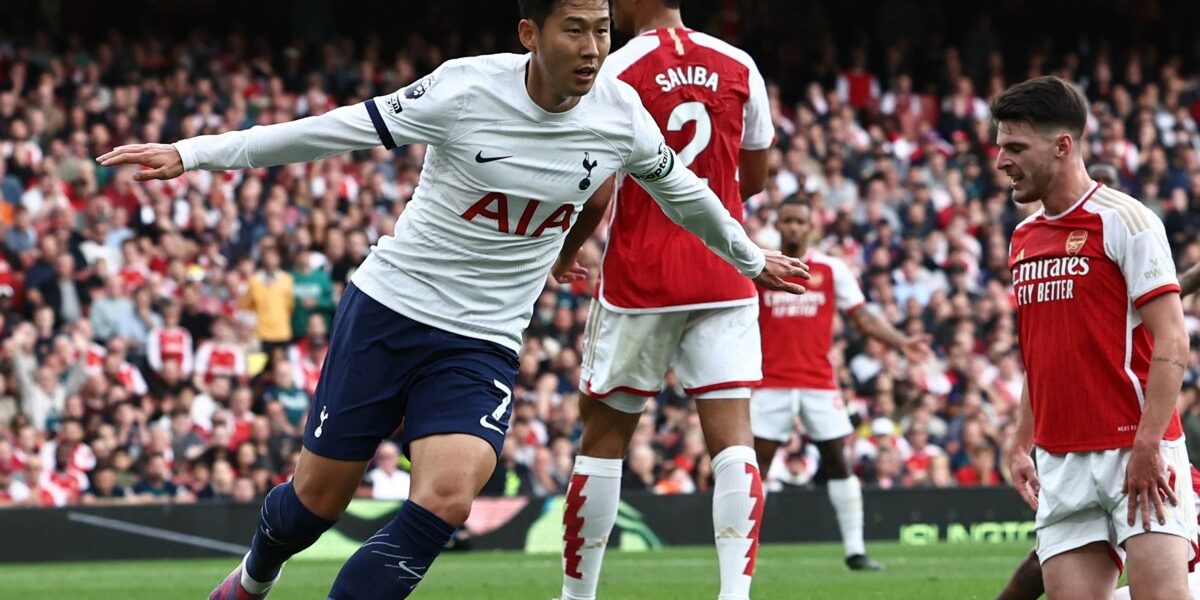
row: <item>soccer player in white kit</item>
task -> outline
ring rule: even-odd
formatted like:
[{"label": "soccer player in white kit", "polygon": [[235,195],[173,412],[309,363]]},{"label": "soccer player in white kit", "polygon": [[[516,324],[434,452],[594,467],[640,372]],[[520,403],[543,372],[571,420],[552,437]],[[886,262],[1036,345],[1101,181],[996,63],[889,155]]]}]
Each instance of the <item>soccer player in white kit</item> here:
[{"label": "soccer player in white kit", "polygon": [[[623,456],[648,399],[659,393],[667,368],[672,368],[684,389],[694,396],[714,474],[712,522],[720,572],[719,599],[747,599],[755,563],[764,499],[750,434],[748,403],[750,388],[762,378],[754,284],[720,261],[710,259],[694,237],[670,221],[631,178],[620,183],[599,285],[589,310],[581,375],[583,435],[569,487],[564,515],[563,600],[595,599],[606,542],[617,516]],[[630,84],[683,162],[703,177],[733,217],[742,219],[742,198],[761,190],[766,177],[766,155],[774,135],[765,85],[752,59],[744,51],[682,25],[678,0],[616,0],[612,7],[617,28],[635,36],[606,62],[602,75]],[[581,228],[565,245],[558,267],[570,265],[587,232]]]},{"label": "soccer player in white kit", "polygon": [[759,317],[763,354],[763,386],[755,391],[751,399],[751,424],[760,471],[766,474],[777,451],[792,435],[794,418],[799,414],[808,437],[814,441],[820,453],[820,468],[827,479],[827,493],[835,512],[843,541],[845,562],[853,570],[879,571],[884,567],[866,555],[863,528],[863,503],[860,483],[849,467],[845,452],[845,438],[853,431],[829,357],[833,340],[833,319],[839,311],[847,315],[848,320],[867,335],[905,353],[908,358],[919,363],[931,357],[928,335],[905,335],[865,304],[866,300],[852,271],[841,259],[808,248],[814,228],[808,198],[789,198],[780,205],[775,216],[783,253],[803,260],[811,271],[803,296],[763,290],[759,296]]},{"label": "soccer player in white kit", "polygon": [[1014,488],[1036,512],[1037,550],[1049,598],[1106,598],[1111,594],[1120,572],[1118,549],[1127,556],[1130,589],[1137,598],[1188,599],[1187,564],[1194,548],[1196,517],[1181,424],[1174,406],[1189,352],[1174,264],[1161,221],[1139,201],[1090,179],[1083,162],[1080,142],[1087,116],[1086,99],[1070,84],[1056,77],[1038,77],[1012,87],[994,100],[991,113],[998,126],[996,167],[1011,177],[1013,200],[1021,204],[1041,201],[1042,207],[1017,227],[1012,236],[1009,261],[1017,306],[1020,343],[1027,376],[1009,457]]},{"label": "soccer player in white kit", "polygon": [[224,170],[308,161],[356,149],[417,143],[429,144],[419,186],[391,236],[382,238],[355,274],[335,316],[327,361],[310,411],[303,449],[293,481],[274,488],[266,497],[251,551],[210,597],[215,600],[264,598],[288,558],[312,544],[343,513],[380,441],[404,424],[403,448],[412,460],[411,496],[395,518],[351,557],[334,582],[330,599],[408,598],[457,527],[465,523],[471,503],[494,469],[507,427],[522,331],[577,211],[600,183],[619,170],[633,174],[653,195],[667,215],[695,234],[738,273],[770,288],[796,289],[783,279],[804,273],[802,262],[758,249],[704,183],[682,165],[630,87],[611,78],[596,78],[609,50],[609,9],[605,0],[522,0],[518,34],[529,55],[505,54],[453,60],[403,90],[298,121],[182,141],[121,147],[99,158],[104,165],[142,164],[137,180],[173,178],[193,169]]}]

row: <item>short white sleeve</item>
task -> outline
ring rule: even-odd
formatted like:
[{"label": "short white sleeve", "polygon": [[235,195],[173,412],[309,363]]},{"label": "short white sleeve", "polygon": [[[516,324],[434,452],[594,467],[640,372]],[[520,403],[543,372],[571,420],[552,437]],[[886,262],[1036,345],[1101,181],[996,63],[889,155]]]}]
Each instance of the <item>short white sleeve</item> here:
[{"label": "short white sleeve", "polygon": [[775,129],[771,116],[768,96],[764,80],[754,63],[747,64],[749,72],[749,95],[744,107],[744,127],[741,148],[747,150],[762,150],[770,147],[775,135]]},{"label": "short white sleeve", "polygon": [[857,309],[865,303],[865,298],[856,278],[844,261],[832,258],[829,262],[833,276],[837,307],[839,311],[847,312]]},{"label": "short white sleeve", "polygon": [[364,104],[382,144],[389,149],[413,143],[441,145],[449,141],[463,113],[465,93],[468,88],[471,70],[457,61],[448,61],[432,73],[393,93],[367,100]]},{"label": "short white sleeve", "polygon": [[1125,280],[1130,298],[1137,307],[1165,292],[1179,290],[1175,267],[1162,222],[1155,214],[1143,206],[1130,204],[1121,205],[1105,213],[1103,218],[1106,251],[1119,267]]}]

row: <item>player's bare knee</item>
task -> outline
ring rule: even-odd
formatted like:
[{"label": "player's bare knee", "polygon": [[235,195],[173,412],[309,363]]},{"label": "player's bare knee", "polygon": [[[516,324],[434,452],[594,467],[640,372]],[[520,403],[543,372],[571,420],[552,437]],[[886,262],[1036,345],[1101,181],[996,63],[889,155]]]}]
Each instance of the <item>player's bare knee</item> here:
[{"label": "player's bare knee", "polygon": [[827,479],[844,479],[849,478],[851,474],[844,450],[844,443],[840,438],[816,443],[820,456],[820,468]]},{"label": "player's bare knee", "polygon": [[446,486],[441,493],[436,492],[425,494],[414,493],[410,500],[436,515],[448,524],[455,527],[461,527],[469,517],[475,494],[465,489],[452,489]]},{"label": "player's bare knee", "polygon": [[329,484],[329,482],[311,478],[294,482],[295,492],[301,503],[314,514],[328,520],[338,520],[354,496],[354,489],[345,490]]}]

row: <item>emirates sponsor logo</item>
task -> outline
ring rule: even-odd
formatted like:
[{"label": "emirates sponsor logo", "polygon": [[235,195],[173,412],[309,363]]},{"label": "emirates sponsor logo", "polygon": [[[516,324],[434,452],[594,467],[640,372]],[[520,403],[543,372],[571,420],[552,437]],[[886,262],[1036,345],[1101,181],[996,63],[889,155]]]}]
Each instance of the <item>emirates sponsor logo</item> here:
[{"label": "emirates sponsor logo", "polygon": [[1015,265],[1013,269],[1013,286],[1032,281],[1072,276],[1087,276],[1090,272],[1090,259],[1086,257],[1076,257],[1058,257],[1034,260]]},{"label": "emirates sponsor logo", "polygon": [[1067,238],[1065,248],[1068,255],[1077,256],[1082,249],[1088,237],[1088,232],[1083,230],[1075,230],[1070,233]]}]

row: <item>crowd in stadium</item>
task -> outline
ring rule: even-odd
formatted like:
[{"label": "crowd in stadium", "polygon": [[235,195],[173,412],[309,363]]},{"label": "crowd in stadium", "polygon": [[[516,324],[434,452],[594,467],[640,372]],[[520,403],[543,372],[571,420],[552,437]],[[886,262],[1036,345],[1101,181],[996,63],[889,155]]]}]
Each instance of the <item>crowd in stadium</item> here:
[{"label": "crowd in stadium", "polygon": [[[0,506],[230,499],[250,503],[291,475],[340,292],[375,240],[390,233],[420,177],[422,147],[364,151],[304,165],[213,174],[193,171],[171,182],[134,183],[134,168],[101,168],[93,158],[123,143],[158,142],[305,117],[394,91],[454,54],[414,36],[393,55],[374,38],[301,47],[258,44],[236,35],[218,41],[198,34],[187,41],[111,36],[95,43],[39,35],[0,43]],[[970,47],[943,47],[940,73],[916,75],[902,45],[885,50],[880,65],[862,47],[828,57],[836,66],[789,99],[789,72],[767,72],[777,133],[766,190],[746,200],[745,227],[763,247],[778,247],[773,208],[797,193],[811,197],[822,234],[815,247],[848,260],[874,309],[907,333],[931,333],[936,359],[920,365],[840,324],[832,351],[845,404],[858,428],[847,450],[864,485],[884,488],[998,485],[1005,479],[1000,462],[1023,384],[1007,261],[1008,235],[1024,215],[1009,199],[1007,179],[995,169],[988,99],[1014,81],[1010,73],[1057,74],[1078,83],[1091,101],[1088,162],[1113,165],[1120,185],[1162,216],[1181,271],[1200,261],[1200,81],[1174,57],[1131,49],[1047,58],[1035,53],[1027,65],[1013,65],[996,49],[979,54],[978,38]],[[484,495],[564,493],[579,437],[578,384],[583,329],[606,234],[603,224],[581,254],[591,278],[565,287],[549,282],[536,306],[523,348],[512,423],[499,466]],[[665,389],[643,415],[627,457],[624,488],[668,495],[710,489],[711,467],[694,407],[668,374]],[[813,486],[818,455],[799,428],[768,474],[771,489]],[[359,493],[364,497],[404,498],[408,489],[403,452],[385,442]],[[1179,402],[1191,440],[1200,439],[1195,355]],[[1189,297],[1184,303],[1192,333],[1200,329],[1200,307]]]}]

